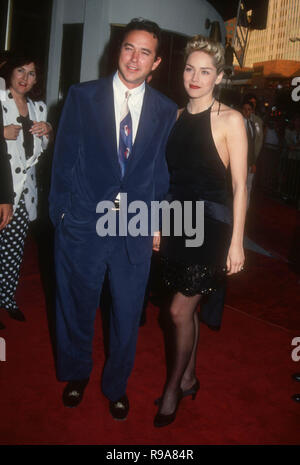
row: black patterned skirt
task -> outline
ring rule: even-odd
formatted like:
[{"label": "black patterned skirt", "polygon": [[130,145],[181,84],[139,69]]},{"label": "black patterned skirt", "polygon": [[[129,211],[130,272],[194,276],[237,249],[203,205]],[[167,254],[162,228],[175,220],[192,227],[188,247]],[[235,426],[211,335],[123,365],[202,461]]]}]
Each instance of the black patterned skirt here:
[{"label": "black patterned skirt", "polygon": [[166,236],[162,235],[160,249],[162,260],[162,278],[166,287],[174,292],[179,292],[187,296],[193,296],[199,294],[208,295],[214,292],[219,288],[223,286],[226,276],[226,264],[229,246],[231,241],[232,229],[231,221],[227,220],[226,216],[227,212],[225,207],[219,204],[212,202],[205,202],[204,231],[203,243],[200,246],[194,247],[187,246],[187,240],[190,239],[184,232],[180,235],[175,235],[173,230]]},{"label": "black patterned skirt", "polygon": [[188,264],[173,260],[166,257],[161,257],[162,265],[162,274],[163,282],[167,289],[174,293],[179,292],[186,296],[194,296],[199,294],[204,295],[208,295],[214,292],[223,286],[226,275],[226,267],[215,267],[198,264]]}]

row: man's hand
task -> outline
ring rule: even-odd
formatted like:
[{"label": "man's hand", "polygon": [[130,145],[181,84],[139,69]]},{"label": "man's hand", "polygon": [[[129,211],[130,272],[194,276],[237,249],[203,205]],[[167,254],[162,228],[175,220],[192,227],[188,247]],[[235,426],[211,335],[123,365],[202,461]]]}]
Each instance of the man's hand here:
[{"label": "man's hand", "polygon": [[0,204],[0,230],[1,230],[6,227],[9,222],[11,221],[13,214],[13,208],[11,204]]},{"label": "man's hand", "polygon": [[160,246],[161,234],[159,230],[158,232],[154,232],[153,243],[153,251],[154,251],[158,252],[160,248]]}]

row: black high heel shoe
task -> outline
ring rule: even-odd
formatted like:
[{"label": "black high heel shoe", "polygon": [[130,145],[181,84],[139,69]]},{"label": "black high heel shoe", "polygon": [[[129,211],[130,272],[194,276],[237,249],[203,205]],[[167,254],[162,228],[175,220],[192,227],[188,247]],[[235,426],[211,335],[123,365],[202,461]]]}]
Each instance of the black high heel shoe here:
[{"label": "black high heel shoe", "polygon": [[176,418],[177,411],[181,400],[182,400],[183,394],[181,389],[180,388],[175,410],[170,414],[161,414],[159,411],[156,415],[154,419],[154,426],[157,427],[163,427],[168,425],[172,423]]},{"label": "black high heel shoe", "polygon": [[[199,389],[200,389],[200,383],[198,379],[197,378],[195,382],[192,386],[192,387],[186,390],[182,391],[182,397],[185,397],[192,396],[192,400],[195,400],[197,394]],[[161,401],[162,397],[158,398],[154,401],[155,406],[156,405],[159,405]]]}]

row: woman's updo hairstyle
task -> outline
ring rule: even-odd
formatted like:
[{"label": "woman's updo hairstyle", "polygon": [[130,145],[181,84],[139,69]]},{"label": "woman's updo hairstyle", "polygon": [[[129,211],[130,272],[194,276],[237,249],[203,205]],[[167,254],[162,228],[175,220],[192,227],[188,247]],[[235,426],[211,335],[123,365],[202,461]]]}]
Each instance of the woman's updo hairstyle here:
[{"label": "woman's updo hairstyle", "polygon": [[201,35],[196,35],[189,40],[186,46],[185,51],[185,62],[190,54],[196,51],[202,51],[206,53],[212,57],[215,66],[218,74],[220,74],[224,69],[225,63],[224,52],[224,48],[222,44],[214,41]]}]

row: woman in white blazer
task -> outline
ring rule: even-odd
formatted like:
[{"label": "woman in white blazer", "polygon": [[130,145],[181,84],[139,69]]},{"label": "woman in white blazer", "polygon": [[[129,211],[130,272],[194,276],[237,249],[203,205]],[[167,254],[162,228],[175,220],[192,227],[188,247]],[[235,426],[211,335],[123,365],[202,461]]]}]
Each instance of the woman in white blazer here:
[{"label": "woman in white blazer", "polygon": [[41,154],[45,150],[52,135],[52,126],[46,122],[47,116],[47,108],[44,102],[37,100],[38,85],[40,80],[40,73],[38,65],[35,60],[29,57],[20,57],[12,56],[1,71],[5,79],[7,89],[1,100],[1,109],[3,117],[3,133],[7,148],[8,157],[10,161],[13,181],[14,197],[13,212],[9,224],[0,233],[0,307],[8,311],[9,316],[20,321],[24,321],[25,317],[17,305],[15,299],[15,293],[19,278],[20,267],[23,256],[24,244],[30,221],[34,220],[37,215],[37,192],[35,166]]}]

